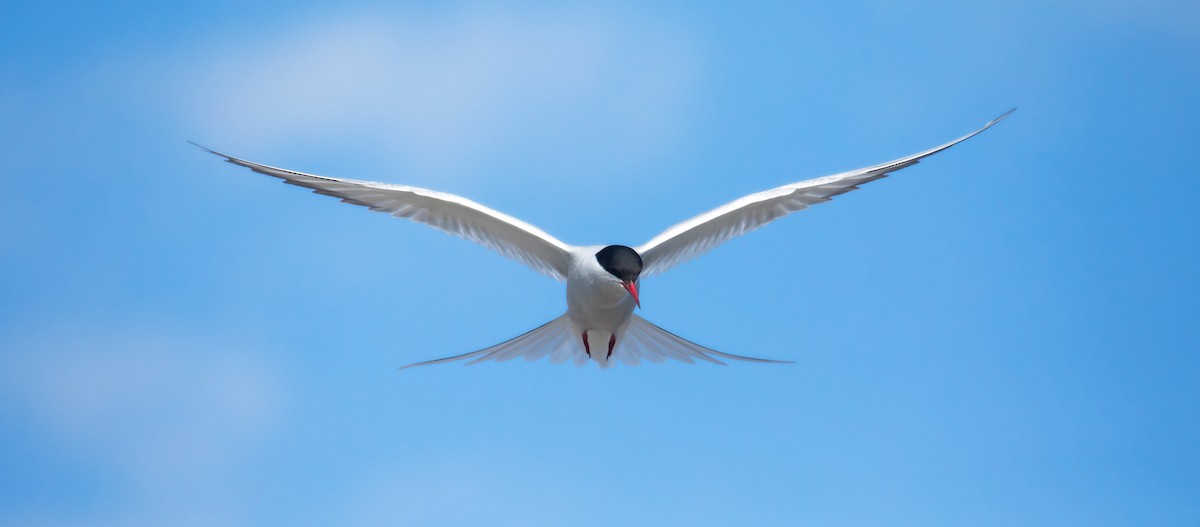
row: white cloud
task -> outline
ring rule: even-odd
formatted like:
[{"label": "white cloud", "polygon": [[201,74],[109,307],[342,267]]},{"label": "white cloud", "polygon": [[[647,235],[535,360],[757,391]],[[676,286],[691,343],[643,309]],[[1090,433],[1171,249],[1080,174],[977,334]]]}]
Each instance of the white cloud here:
[{"label": "white cloud", "polygon": [[[499,523],[519,525],[568,525],[588,504],[587,499],[596,484],[530,459],[512,459],[513,453],[480,448],[468,452],[456,452],[446,456],[435,456],[416,466],[384,466],[359,478],[357,484],[349,488],[342,513],[348,524],[359,526],[390,525],[485,525]],[[563,487],[579,489],[578,498],[563,497]]]},{"label": "white cloud", "polygon": [[[115,330],[67,325],[48,326],[28,336],[0,340],[0,365],[3,379],[0,400],[34,436],[46,440],[42,449],[97,477],[124,500],[106,505],[106,510],[87,519],[86,524],[178,524],[179,518],[214,519],[225,523],[237,499],[236,469],[279,425],[283,403],[282,383],[275,369],[247,346],[230,346],[189,335],[173,335],[155,328],[131,327]],[[84,511],[8,511],[12,514],[49,515],[39,520],[53,524],[68,524]]]},{"label": "white cloud", "polygon": [[179,93],[182,114],[201,140],[242,151],[257,147],[356,144],[362,149],[383,151],[409,168],[443,174],[475,171],[508,158],[563,158],[574,163],[600,156],[636,161],[670,147],[686,129],[686,114],[698,73],[698,55],[689,41],[677,32],[592,10],[562,10],[538,14],[474,9],[449,15],[426,12],[363,13],[323,17],[251,35],[238,35],[197,45],[197,49],[174,58],[172,93]]}]

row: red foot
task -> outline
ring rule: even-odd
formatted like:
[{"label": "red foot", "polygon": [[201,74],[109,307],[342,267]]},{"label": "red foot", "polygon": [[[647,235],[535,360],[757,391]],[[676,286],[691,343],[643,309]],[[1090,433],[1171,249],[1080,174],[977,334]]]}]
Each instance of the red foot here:
[{"label": "red foot", "polygon": [[610,336],[608,345],[608,349],[606,357],[606,360],[611,358],[616,341],[615,334]]},{"label": "red foot", "polygon": [[591,358],[590,348],[587,335],[587,331],[584,331],[581,336],[583,344],[585,348],[585,352],[586,352],[589,358]]}]

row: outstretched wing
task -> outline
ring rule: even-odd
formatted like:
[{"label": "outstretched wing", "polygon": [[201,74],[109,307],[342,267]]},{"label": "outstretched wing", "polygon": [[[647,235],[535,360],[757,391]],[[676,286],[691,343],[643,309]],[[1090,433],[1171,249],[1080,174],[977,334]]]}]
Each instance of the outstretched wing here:
[{"label": "outstretched wing", "polygon": [[415,187],[314,175],[268,166],[227,155],[193,143],[192,144],[223,158],[230,163],[251,169],[256,172],[281,179],[286,183],[312,189],[315,193],[336,197],[347,203],[364,206],[372,210],[426,224],[447,233],[473,241],[523,263],[537,271],[562,281],[567,278],[570,246],[532,225],[459,196]]},{"label": "outstretched wing", "polygon": [[891,172],[915,165],[922,159],[951,147],[984,131],[1012,113],[1014,108],[974,132],[937,147],[893,161],[856,170],[787,185],[746,196],[669,228],[636,250],[641,255],[644,265],[642,276],[661,273],[680,263],[695,257],[733,238],[754,230],[770,222],[815,204],[830,201],[832,197],[857,189],[860,185],[885,177]]}]

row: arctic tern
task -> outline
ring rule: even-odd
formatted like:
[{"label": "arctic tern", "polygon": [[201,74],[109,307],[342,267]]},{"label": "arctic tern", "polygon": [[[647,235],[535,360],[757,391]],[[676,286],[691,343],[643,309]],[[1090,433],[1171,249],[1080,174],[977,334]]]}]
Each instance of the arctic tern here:
[{"label": "arctic tern", "polygon": [[886,163],[786,185],[743,197],[678,224],[641,245],[572,246],[532,225],[459,196],[414,187],[308,174],[243,160],[194,144],[226,161],[342,201],[434,227],[449,234],[477,242],[566,284],[567,312],[537,328],[512,339],[478,351],[412,364],[408,367],[464,360],[471,364],[490,360],[503,361],[521,357],[531,361],[549,357],[552,363],[572,362],[581,366],[591,359],[604,369],[618,361],[633,366],[644,360],[657,363],[670,359],[690,363],[698,359],[724,365],[719,359],[774,363],[789,362],[747,357],[720,352],[685,340],[634,314],[634,307],[640,307],[639,286],[641,277],[659,274],[730,239],[748,233],[772,221],[858,188],[975,136],[1011,114],[1014,108],[967,135],[942,145]]}]

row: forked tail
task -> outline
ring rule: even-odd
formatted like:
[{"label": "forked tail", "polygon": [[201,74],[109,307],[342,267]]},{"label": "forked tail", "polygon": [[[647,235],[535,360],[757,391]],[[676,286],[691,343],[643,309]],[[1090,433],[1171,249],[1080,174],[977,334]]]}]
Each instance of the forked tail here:
[{"label": "forked tail", "polygon": [[657,326],[634,314],[623,335],[618,338],[617,346],[613,354],[613,359],[628,365],[638,365],[643,359],[651,362],[660,363],[668,359],[691,363],[696,359],[724,365],[718,358],[761,363],[793,363],[786,361],[748,357],[720,352],[689,341]]},{"label": "forked tail", "polygon": [[[723,365],[722,359],[767,363],[791,363],[784,361],[747,357],[720,352],[686,340],[657,326],[634,314],[625,328],[617,331],[616,343],[611,359],[599,345],[594,347],[592,357],[603,369],[618,362],[628,365],[638,365],[644,360],[659,364],[669,359],[693,364],[697,359]],[[565,313],[537,328],[512,339],[488,348],[460,355],[416,363],[402,367],[407,368],[456,361],[466,361],[471,364],[492,360],[500,362],[522,357],[529,362],[549,357],[552,364],[561,364],[569,361],[580,367],[590,359],[580,338],[580,331]]]},{"label": "forked tail", "polygon": [[407,365],[400,369],[469,359],[468,365],[491,360],[501,362],[521,357],[529,361],[535,361],[549,356],[552,363],[559,364],[572,360],[577,365],[583,365],[588,359],[578,340],[572,323],[567,315],[564,314],[541,326],[512,339],[484,349],[464,354]]}]

